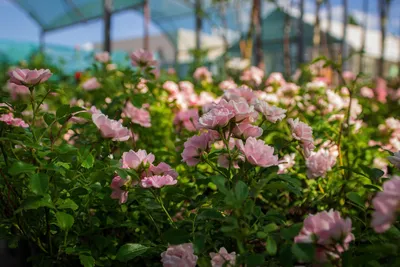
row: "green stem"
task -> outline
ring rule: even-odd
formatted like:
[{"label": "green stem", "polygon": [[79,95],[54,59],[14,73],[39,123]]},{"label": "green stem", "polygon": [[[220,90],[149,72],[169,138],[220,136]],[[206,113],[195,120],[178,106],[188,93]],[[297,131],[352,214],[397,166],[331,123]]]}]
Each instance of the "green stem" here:
[{"label": "green stem", "polygon": [[162,198],[157,196],[155,192],[152,189],[151,191],[157,201],[160,205],[164,212],[167,216],[169,220],[171,225],[175,228],[177,228],[173,220],[172,219],[172,218],[166,209],[163,203]]},{"label": "green stem", "polygon": [[36,118],[36,113],[37,109],[36,111],[35,101],[33,93],[33,88],[31,89],[30,87],[30,98],[32,109],[33,116],[31,126],[31,130],[33,137],[36,143],[37,139],[35,133],[33,127],[34,129]]}]

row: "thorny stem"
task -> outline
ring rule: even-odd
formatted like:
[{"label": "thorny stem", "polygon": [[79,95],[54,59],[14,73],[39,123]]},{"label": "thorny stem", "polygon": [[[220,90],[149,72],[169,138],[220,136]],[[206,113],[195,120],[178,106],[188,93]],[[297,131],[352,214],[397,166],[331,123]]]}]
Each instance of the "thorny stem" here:
[{"label": "thorny stem", "polygon": [[166,209],[163,203],[162,198],[157,196],[155,192],[152,189],[151,191],[152,193],[155,198],[160,205],[164,212],[167,216],[169,220],[171,225],[175,228],[177,228],[172,218]]},{"label": "thorny stem", "polygon": [[36,116],[36,109],[34,96],[33,92],[34,88],[33,87],[28,89],[30,89],[30,98],[32,109],[33,116],[31,126],[31,130],[33,137],[36,143],[37,139],[33,128],[35,126]]}]

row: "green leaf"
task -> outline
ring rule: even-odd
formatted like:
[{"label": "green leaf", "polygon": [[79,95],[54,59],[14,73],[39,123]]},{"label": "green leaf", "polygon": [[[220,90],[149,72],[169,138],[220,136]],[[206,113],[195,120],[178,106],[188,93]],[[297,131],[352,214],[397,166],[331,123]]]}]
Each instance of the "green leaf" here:
[{"label": "green leaf", "polygon": [[211,180],[217,187],[220,192],[226,195],[228,192],[228,191],[225,186],[225,177],[221,176],[213,176],[212,175]]},{"label": "green leaf", "polygon": [[126,262],[146,252],[149,248],[140,244],[137,244],[129,243],[124,245],[118,250],[118,251],[116,255],[116,259],[123,262]]},{"label": "green leaf", "polygon": [[95,265],[95,259],[90,255],[81,254],[79,255],[80,263],[85,267],[94,267]]},{"label": "green leaf", "polygon": [[37,209],[41,207],[47,207],[53,209],[55,208],[53,203],[52,202],[50,195],[46,194],[43,196],[39,196],[29,197],[23,200],[23,201],[20,207],[16,211],[16,213],[23,211],[21,210],[26,210]]},{"label": "green leaf", "polygon": [[190,234],[182,229],[177,229],[171,228],[163,233],[163,238],[167,243],[174,244],[180,244],[188,242],[190,240],[191,236]]},{"label": "green leaf", "polygon": [[296,236],[297,236],[301,229],[303,225],[302,223],[292,224],[289,228],[283,229],[281,231],[281,235],[287,240],[291,240]]},{"label": "green leaf", "polygon": [[69,214],[68,214],[64,212],[57,212],[56,215],[57,220],[57,224],[62,230],[67,231],[73,226],[74,222],[74,217]]},{"label": "green leaf", "polygon": [[70,113],[70,105],[68,104],[64,105],[62,105],[57,109],[56,113],[56,117],[59,118],[60,118]]},{"label": "green leaf", "polygon": [[260,266],[265,263],[265,259],[264,255],[260,254],[253,254],[255,255],[250,255],[244,258],[246,262],[248,267],[253,267]]},{"label": "green leaf", "polygon": [[314,244],[300,243],[294,243],[291,250],[292,252],[296,257],[299,261],[308,262],[312,262],[314,258],[315,252],[315,247],[312,245]]},{"label": "green leaf", "polygon": [[244,182],[240,181],[239,180],[235,187],[235,192],[236,198],[239,203],[241,203],[248,197],[248,193],[249,193],[248,187]]},{"label": "green leaf", "polygon": [[364,188],[369,189],[371,189],[375,191],[382,191],[382,188],[380,186],[372,184],[364,184],[364,186],[363,184]]},{"label": "green leaf", "polygon": [[351,201],[359,206],[363,208],[365,208],[364,202],[363,201],[360,195],[359,195],[355,192],[350,192],[346,194],[346,197]]},{"label": "green leaf", "polygon": [[94,158],[93,155],[89,153],[84,160],[81,165],[83,167],[88,169],[93,167],[94,162]]},{"label": "green leaf", "polygon": [[214,209],[204,209],[206,210],[202,210],[196,218],[198,220],[208,220],[206,219],[215,220],[219,220],[224,219],[224,216],[218,211]]},{"label": "green leaf", "polygon": [[17,175],[23,173],[33,173],[37,168],[37,167],[31,164],[20,161],[14,163],[13,164],[8,171],[10,175]]},{"label": "green leaf", "polygon": [[276,231],[279,228],[275,223],[271,223],[267,225],[263,228],[263,231],[267,233],[270,232]]},{"label": "green leaf", "polygon": [[363,172],[367,174],[371,180],[376,181],[376,180],[384,175],[384,172],[382,170],[375,168],[369,168],[369,167],[364,165],[360,165],[360,167],[363,171]]},{"label": "green leaf", "polygon": [[[74,210],[78,209],[78,206],[73,200],[69,199],[64,199],[66,200],[61,200],[59,206],[58,204],[58,209],[70,209]],[[57,203],[59,202],[58,200]]]},{"label": "green leaf", "polygon": [[55,116],[54,115],[50,113],[46,113],[46,115],[45,113],[43,117],[44,119],[44,120],[48,126],[52,124],[55,119]]},{"label": "green leaf", "polygon": [[269,255],[275,255],[277,251],[277,245],[274,239],[270,236],[268,236],[266,247],[267,251]]},{"label": "green leaf", "polygon": [[34,173],[30,178],[30,187],[32,192],[37,195],[43,195],[48,192],[49,179],[48,175],[41,173]]}]

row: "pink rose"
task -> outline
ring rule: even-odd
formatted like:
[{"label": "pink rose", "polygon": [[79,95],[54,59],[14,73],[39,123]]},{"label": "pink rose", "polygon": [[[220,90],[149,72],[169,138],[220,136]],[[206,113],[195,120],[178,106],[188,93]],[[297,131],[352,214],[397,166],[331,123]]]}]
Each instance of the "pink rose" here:
[{"label": "pink rose", "polygon": [[375,91],[376,95],[378,101],[382,103],[386,103],[387,99],[386,100],[388,93],[386,80],[382,78],[378,77],[377,79]]},{"label": "pink rose", "polygon": [[315,153],[311,153],[311,155],[307,158],[306,162],[307,170],[307,174],[308,178],[311,178],[324,177],[328,171],[330,171],[336,162],[336,158],[331,156],[329,152],[324,149],[322,149]]},{"label": "pink rose", "polygon": [[282,174],[287,172],[288,169],[292,168],[295,164],[295,153],[291,153],[291,154],[284,155],[283,159],[281,160],[279,166],[278,164],[279,169],[278,174]]},{"label": "pink rose", "polygon": [[201,160],[201,154],[205,151],[207,151],[210,147],[210,143],[218,138],[218,134],[214,131],[209,131],[211,132],[203,133],[199,136],[194,136],[188,139],[184,144],[184,149],[181,155],[182,157],[182,161],[187,163],[186,164],[190,166],[194,166],[198,164]]},{"label": "pink rose", "polygon": [[312,132],[312,128],[306,124],[302,122],[301,123],[297,117],[294,121],[292,118],[290,118],[287,120],[291,128],[293,138],[302,142],[313,142]]},{"label": "pink rose", "polygon": [[263,129],[259,127],[244,122],[244,123],[237,124],[233,129],[232,132],[236,137],[241,138],[247,139],[249,137],[253,137],[257,138],[261,136],[263,132]]},{"label": "pink rose", "polygon": [[304,220],[304,224],[298,236],[293,240],[297,243],[314,243],[318,245],[318,249],[316,255],[317,259],[316,260],[320,262],[324,262],[328,260],[328,256],[336,258],[340,256],[336,253],[341,253],[348,250],[350,241],[356,240],[351,232],[352,224],[351,219],[342,219],[339,212],[331,210],[329,212],[323,211],[314,215],[310,215]]},{"label": "pink rose", "polygon": [[277,86],[281,86],[285,85],[286,82],[282,74],[278,72],[274,72],[270,74],[266,82],[267,85]]},{"label": "pink rose", "polygon": [[388,159],[396,168],[400,169],[400,151],[393,153],[393,156],[389,156]]},{"label": "pink rose", "polygon": [[271,106],[269,105],[264,101],[257,101],[257,103],[255,105],[255,110],[263,114],[267,120],[273,123],[275,123],[279,120],[280,121],[286,117],[286,110],[275,106]]},{"label": "pink rose", "polygon": [[131,63],[133,66],[137,66],[141,68],[156,66],[158,61],[154,60],[153,55],[151,52],[143,50],[144,49],[139,49],[131,54]]},{"label": "pink rose", "polygon": [[356,75],[353,72],[349,71],[344,71],[342,74],[343,77],[346,82],[350,82],[356,79]]},{"label": "pink rose", "polygon": [[246,157],[247,161],[253,165],[264,167],[270,167],[268,166],[278,165],[278,156],[274,155],[274,148],[265,144],[265,142],[261,140],[257,140],[257,139],[253,137],[249,137],[246,141],[244,146],[242,140],[237,140],[236,145],[239,149]]},{"label": "pink rose", "polygon": [[100,52],[95,54],[95,60],[102,63],[106,63],[110,61],[110,57],[109,53],[105,51],[106,52]]},{"label": "pink rose", "polygon": [[199,127],[204,128],[210,129],[214,129],[218,127],[223,127],[227,125],[231,118],[232,119],[235,115],[234,111],[232,108],[221,106],[215,106],[215,107],[205,114],[199,118]]},{"label": "pink rose", "polygon": [[264,71],[257,67],[253,66],[243,72],[241,77],[240,78],[242,81],[247,82],[250,84],[258,86],[259,85],[262,83],[262,80],[264,76]]},{"label": "pink rose", "polygon": [[197,109],[191,109],[187,110],[179,111],[176,115],[173,121],[174,125],[178,125],[182,124],[186,130],[190,131],[196,131],[198,127],[198,122],[199,118],[198,111]]},{"label": "pink rose", "polygon": [[98,81],[97,78],[93,77],[87,80],[82,84],[82,88],[87,91],[89,91],[97,89],[101,87],[101,85]]},{"label": "pink rose", "polygon": [[195,71],[193,75],[193,78],[198,81],[204,81],[208,83],[212,83],[212,75],[210,71],[205,67],[198,67]]},{"label": "pink rose", "polygon": [[12,100],[15,100],[14,101],[18,99],[18,97],[22,97],[30,94],[29,88],[23,85],[19,85],[14,83],[9,82],[7,85],[8,88],[11,96]]},{"label": "pink rose", "polygon": [[226,80],[222,81],[219,85],[219,88],[222,90],[233,89],[237,87],[237,84],[232,80]]},{"label": "pink rose", "polygon": [[38,69],[40,70],[34,69],[36,70],[22,69],[18,68],[9,72],[10,79],[10,83],[13,83],[19,85],[33,86],[46,81],[52,76],[52,74],[49,69]]},{"label": "pink rose", "polygon": [[211,263],[212,267],[232,267],[236,266],[236,253],[234,252],[228,253],[226,249],[223,247],[218,251],[220,252],[216,253],[211,252],[210,255],[211,259]]},{"label": "pink rose", "polygon": [[170,93],[168,94],[175,95],[178,93],[179,93],[179,88],[177,84],[175,82],[171,81],[165,81],[163,85],[163,89],[164,89]]},{"label": "pink rose", "polygon": [[155,176],[151,176],[143,178],[140,182],[140,185],[144,188],[148,188],[152,187],[156,188],[160,188],[166,185],[175,185],[177,182],[178,181],[169,175],[161,175],[163,176],[157,175],[153,175]]},{"label": "pink rose", "polygon": [[161,258],[161,263],[162,261],[164,267],[195,267],[197,262],[198,258],[194,253],[193,246],[191,243],[183,243],[185,244],[175,245],[170,245],[166,251],[161,254],[162,260]]},{"label": "pink rose", "polygon": [[123,153],[121,163],[122,161],[122,168],[128,169],[126,168],[137,170],[142,166],[145,165],[151,165],[155,159],[155,157],[152,153],[146,154],[148,153],[144,150],[139,149],[137,152],[130,150],[129,152],[125,152]]},{"label": "pink rose", "polygon": [[246,86],[242,86],[238,88],[232,88],[225,91],[223,97],[228,103],[232,100],[238,102],[246,101],[249,105],[253,104],[256,100],[257,96],[254,91],[250,88]]},{"label": "pink rose", "polygon": [[387,231],[396,220],[399,211],[400,201],[400,177],[396,176],[390,180],[386,181],[383,185],[383,192],[378,192],[373,201],[373,205],[375,210],[372,215],[372,221],[371,225],[377,233],[381,233]]},{"label": "pink rose", "polygon": [[130,133],[129,129],[123,126],[120,122],[113,120],[110,119],[105,115],[101,113],[95,113],[97,114],[92,114],[92,119],[94,123],[100,131],[103,138],[110,138],[114,141],[127,141],[130,137]]},{"label": "pink rose", "polygon": [[19,118],[14,118],[13,114],[11,113],[7,113],[9,114],[1,114],[0,116],[0,120],[8,125],[10,125],[15,127],[19,127],[26,128],[30,126],[23,120]]},{"label": "pink rose", "polygon": [[374,97],[374,93],[373,89],[364,86],[364,88],[363,86],[360,90],[360,95],[366,98],[372,99]]},{"label": "pink rose", "polygon": [[167,175],[173,177],[171,178],[176,179],[178,175],[178,173],[167,164],[163,162],[160,162],[157,166],[153,165],[151,165],[145,175],[146,176],[150,176],[159,175],[163,176]]},{"label": "pink rose", "polygon": [[115,176],[117,177],[114,177],[110,186],[112,189],[111,199],[119,199],[119,203],[121,204],[126,203],[126,202],[128,198],[128,191],[125,191],[121,189],[122,185],[123,187],[127,181],[123,179],[119,176]]},{"label": "pink rose", "polygon": [[131,102],[128,102],[123,110],[122,116],[130,118],[132,122],[140,125],[144,127],[151,127],[151,120],[150,115],[148,111],[142,108],[137,108],[133,106]]}]

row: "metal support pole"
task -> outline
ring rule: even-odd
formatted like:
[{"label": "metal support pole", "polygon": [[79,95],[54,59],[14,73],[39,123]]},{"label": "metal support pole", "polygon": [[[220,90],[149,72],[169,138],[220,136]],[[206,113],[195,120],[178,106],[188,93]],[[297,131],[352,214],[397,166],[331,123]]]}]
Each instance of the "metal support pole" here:
[{"label": "metal support pole", "polygon": [[143,42],[144,40],[143,46],[144,50],[148,51],[150,50],[149,35],[150,14],[149,0],[145,0],[144,3],[143,9],[144,15],[144,37]]},{"label": "metal support pole", "polygon": [[201,0],[196,0],[195,3],[195,7],[196,25],[196,50],[200,50],[201,48],[201,40],[202,22],[202,16],[201,12],[202,5]]},{"label": "metal support pole", "polygon": [[43,29],[40,33],[39,38],[39,50],[42,54],[44,52],[45,46],[45,32]]},{"label": "metal support pole", "polygon": [[104,39],[103,50],[109,52],[111,52],[111,22],[112,4],[112,0],[103,0],[104,10],[104,15],[103,13],[104,19]]}]

